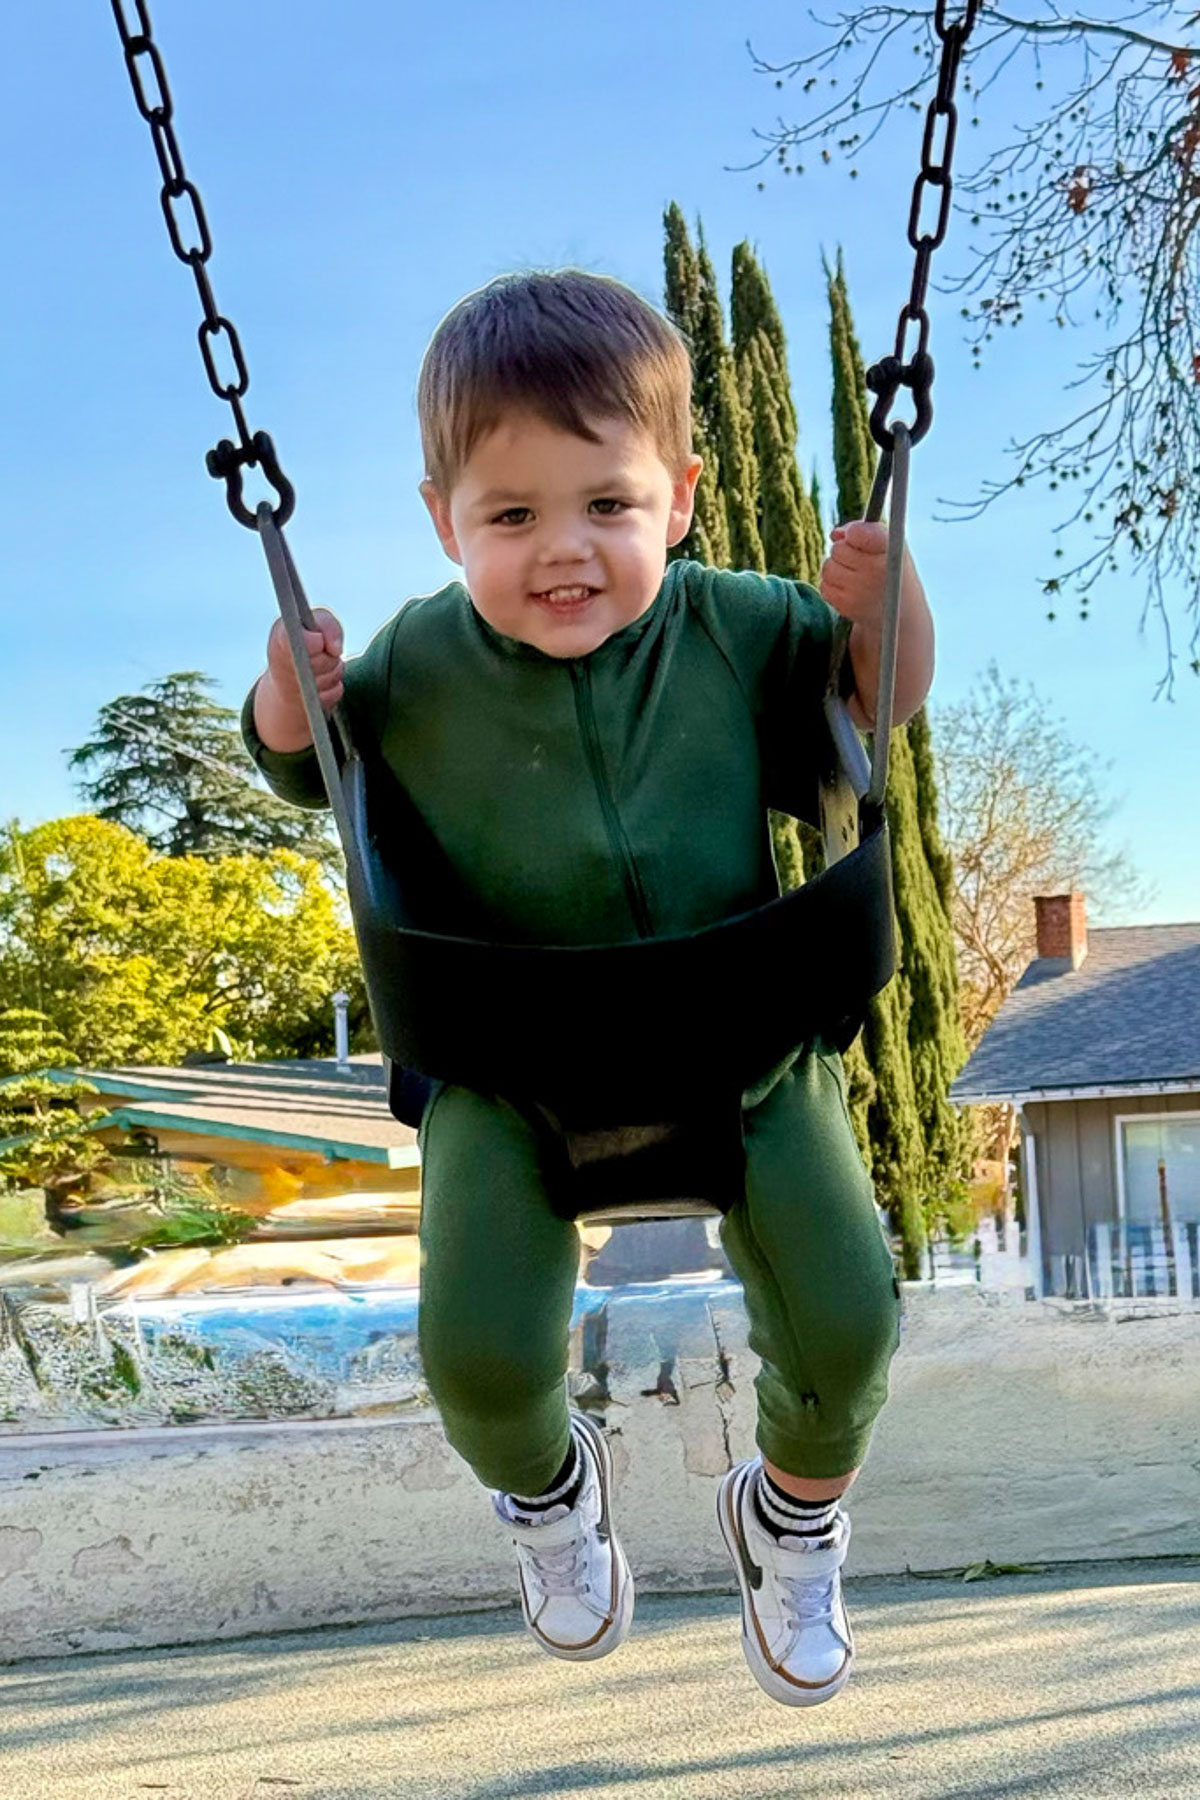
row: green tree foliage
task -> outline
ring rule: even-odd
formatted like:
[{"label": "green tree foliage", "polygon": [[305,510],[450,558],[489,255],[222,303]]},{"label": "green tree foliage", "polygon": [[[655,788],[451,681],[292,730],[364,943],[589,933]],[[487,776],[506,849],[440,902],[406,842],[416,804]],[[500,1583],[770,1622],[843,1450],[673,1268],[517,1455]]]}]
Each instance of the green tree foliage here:
[{"label": "green tree foliage", "polygon": [[82,799],[99,817],[137,831],[153,849],[172,856],[220,857],[246,851],[269,852],[286,847],[329,864],[337,862],[326,816],[286,805],[264,787],[242,743],[235,713],[211,699],[212,679],[198,672],[185,670],[148,684],[139,694],[118,696],[100,709],[91,739],[69,753],[69,767],[83,772],[78,782]]},{"label": "green tree foliage", "polygon": [[44,1071],[71,1061],[69,1046],[45,1015],[31,1008],[9,1008],[0,1013],[0,1183],[6,1186],[55,1186],[82,1176],[105,1161],[106,1151],[88,1131],[79,1102],[97,1090],[82,1080],[65,1082],[48,1079]]},{"label": "green tree foliage", "polygon": [[44,1071],[49,1068],[61,1066],[73,1060],[65,1039],[53,1027],[45,1015],[28,1007],[10,1007],[0,1012],[0,1079],[11,1076]]},{"label": "green tree foliage", "polygon": [[869,427],[869,413],[864,378],[864,365],[853,324],[846,285],[841,251],[834,272],[824,263],[830,318],[830,340],[832,371],[832,427],[834,460],[838,486],[839,510],[844,500],[855,505],[856,511],[842,511],[841,518],[864,517],[873,481],[877,452]]},{"label": "green tree foliage", "polygon": [[[791,391],[785,332],[765,274],[748,243],[737,244],[732,256],[731,307],[733,350],[740,391],[748,418],[758,476],[755,515],[763,551],[763,568],[790,578],[816,584],[824,556],[824,542],[810,492],[805,489],[797,459],[798,422]],[[796,886],[822,866],[821,835],[811,827],[775,813],[770,821],[775,858],[784,889]]]},{"label": "green tree foliage", "polygon": [[[723,567],[729,561],[729,537],[721,486],[721,463],[718,439],[711,434],[718,410],[697,403],[693,409],[693,447],[704,461],[696,491],[693,521],[686,538],[670,554]],[[708,371],[711,349],[701,343],[701,277],[699,261],[688,234],[683,214],[673,202],[664,217],[666,306],[669,315],[685,337],[693,359],[697,393],[701,384],[700,367]]]},{"label": "green tree foliage", "polygon": [[[918,1274],[926,1224],[947,1213],[961,1178],[965,1149],[962,1125],[947,1097],[949,1085],[965,1058],[950,913],[951,871],[939,829],[937,789],[927,721],[923,711],[891,737],[888,800],[900,965],[893,983],[872,1002],[862,1041],[871,1079],[865,1083],[861,1068],[853,1073],[859,1106],[864,1106],[877,1191],[901,1233],[906,1272]],[[875,460],[862,362],[853,326],[841,255],[834,273],[826,265],[833,378],[834,455],[839,519],[863,517],[870,496]]]},{"label": "green tree foliage", "polygon": [[0,1182],[9,1187],[58,1187],[77,1181],[107,1160],[107,1149],[91,1135],[80,1109],[79,1101],[97,1091],[84,1080],[64,1082],[34,1075],[26,1075],[0,1082]]},{"label": "green tree foliage", "polygon": [[0,852],[0,990],[11,1003],[42,1013],[82,1066],[176,1061],[207,1044],[214,1027],[225,1031],[241,1051],[262,1056],[304,1054],[332,1039],[331,994],[343,986],[365,1011],[353,935],[317,864],[289,850],[218,858],[163,856],[126,828],[90,814],[12,832]]},{"label": "green tree foliage", "polygon": [[675,553],[718,566],[760,569],[765,568],[757,524],[757,469],[754,458],[752,425],[740,399],[732,357],[726,340],[718,282],[702,238],[693,246],[681,209],[673,202],[664,215],[666,311],[688,341],[693,365],[693,444],[706,463],[698,484],[695,523]]},{"label": "green tree foliage", "polygon": [[810,492],[805,488],[797,461],[798,423],[791,388],[784,329],[765,273],[748,243],[736,245],[732,257],[731,302],[733,349],[741,387],[748,408],[759,469],[758,514],[766,565],[773,572],[815,584],[824,558],[824,542]]},{"label": "green tree foliage", "polygon": [[[880,1196],[901,1236],[907,1274],[918,1274],[928,1220],[947,1208],[960,1174],[964,1152],[957,1119],[947,1101],[948,1085],[963,1058],[952,941],[948,919],[952,874],[937,824],[937,791],[927,725],[923,713],[893,739],[889,812],[901,957],[897,978],[872,1005],[864,1034],[846,1055],[851,1113]],[[747,243],[734,249],[731,290],[732,352],[726,349],[716,282],[704,247],[693,253],[682,215],[673,207],[667,229],[668,308],[707,345],[703,380],[698,372],[693,397],[695,418],[722,443],[720,497],[724,500],[733,563],[816,583],[825,555],[816,472],[806,486],[797,461],[797,422],[788,369],[786,338],[765,272]],[[826,269],[830,308],[838,519],[864,516],[875,464],[862,369],[840,258],[835,273]],[[772,818],[772,836],[782,885],[790,888],[822,865],[819,836],[791,820]]]}]

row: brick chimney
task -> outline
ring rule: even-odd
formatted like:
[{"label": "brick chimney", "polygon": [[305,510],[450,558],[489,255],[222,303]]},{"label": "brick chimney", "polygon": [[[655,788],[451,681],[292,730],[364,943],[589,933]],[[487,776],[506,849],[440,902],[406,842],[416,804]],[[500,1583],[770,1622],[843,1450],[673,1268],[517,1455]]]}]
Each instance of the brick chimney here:
[{"label": "brick chimney", "polygon": [[1087,955],[1087,928],[1085,896],[1078,891],[1067,894],[1035,897],[1038,956],[1044,959],[1069,960],[1072,969],[1077,969]]}]

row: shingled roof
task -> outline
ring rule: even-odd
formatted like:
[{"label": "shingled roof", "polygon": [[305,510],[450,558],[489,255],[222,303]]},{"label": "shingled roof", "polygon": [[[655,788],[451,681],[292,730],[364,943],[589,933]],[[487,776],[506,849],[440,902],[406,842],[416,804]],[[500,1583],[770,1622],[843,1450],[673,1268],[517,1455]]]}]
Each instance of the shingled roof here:
[{"label": "shingled roof", "polygon": [[1080,1091],[1122,1092],[1200,1087],[1200,923],[1090,929],[1087,955],[1077,969],[1068,958],[1039,957],[1030,965],[952,1087],[950,1096],[959,1103],[1072,1096]]},{"label": "shingled roof", "polygon": [[[388,1109],[381,1058],[377,1055],[351,1058],[343,1067],[326,1058],[272,1063],[204,1063],[189,1067],[134,1066],[80,1071],[99,1092],[103,1123],[131,1129],[191,1131],[201,1136],[221,1136],[384,1164],[392,1168],[413,1167],[419,1162],[415,1130],[395,1120]],[[54,1072],[69,1080],[75,1072]]]}]

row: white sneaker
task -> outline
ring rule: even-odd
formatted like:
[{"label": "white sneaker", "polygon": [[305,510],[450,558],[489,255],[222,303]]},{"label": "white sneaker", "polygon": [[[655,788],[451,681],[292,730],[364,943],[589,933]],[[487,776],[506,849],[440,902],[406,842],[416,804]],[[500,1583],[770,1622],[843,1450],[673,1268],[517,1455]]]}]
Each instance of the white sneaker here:
[{"label": "white sneaker", "polygon": [[540,1646],[554,1656],[572,1660],[589,1660],[609,1654],[627,1637],[634,1607],[634,1586],[626,1560],[611,1528],[610,1505],[612,1458],[604,1433],[586,1416],[574,1414],[570,1423],[584,1467],[583,1484],[575,1506],[555,1505],[534,1525],[513,1519],[509,1496],[497,1493],[493,1498],[496,1511],[513,1538],[518,1558],[522,1607],[527,1628]]},{"label": "white sneaker", "polygon": [[739,1581],[742,1598],[742,1644],[749,1668],[764,1692],[786,1705],[817,1705],[835,1696],[850,1678],[854,1660],[853,1642],[841,1593],[840,1568],[845,1559],[850,1536],[850,1520],[839,1510],[831,1532],[819,1540],[788,1536],[778,1541],[759,1521],[752,1497],[762,1462],[757,1458],[734,1467],[722,1482],[718,1498],[718,1521]]}]

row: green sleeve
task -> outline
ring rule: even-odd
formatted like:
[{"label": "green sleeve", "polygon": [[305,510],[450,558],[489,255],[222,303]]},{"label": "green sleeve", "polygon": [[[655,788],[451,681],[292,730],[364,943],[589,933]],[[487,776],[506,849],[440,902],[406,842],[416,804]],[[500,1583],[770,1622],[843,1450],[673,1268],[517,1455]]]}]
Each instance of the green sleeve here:
[{"label": "green sleeve", "polygon": [[279,798],[299,806],[316,809],[326,806],[328,801],[315,750],[312,746],[292,752],[273,751],[263,744],[254,724],[254,702],[258,683],[256,682],[245,699],[241,715],[241,733],[246,749],[270,788]]}]

